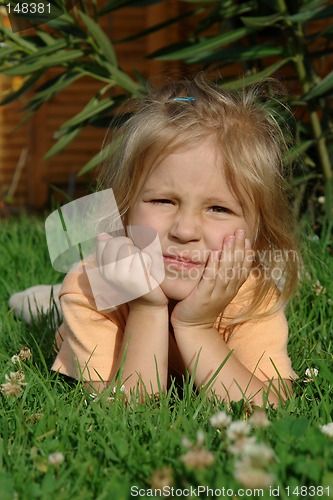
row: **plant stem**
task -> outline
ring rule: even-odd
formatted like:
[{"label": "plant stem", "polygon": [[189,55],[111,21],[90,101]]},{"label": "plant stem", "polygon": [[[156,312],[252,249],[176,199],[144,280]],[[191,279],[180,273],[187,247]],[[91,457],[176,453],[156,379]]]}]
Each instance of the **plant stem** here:
[{"label": "plant stem", "polygon": [[[322,169],[324,176],[325,182],[332,183],[333,178],[333,174],[325,138],[323,135],[320,121],[317,110],[310,110],[310,120],[314,138],[315,138],[316,146]],[[289,34],[293,42],[293,44],[296,49],[296,54],[294,59],[298,78],[302,86],[303,91],[305,94],[309,91],[313,84],[313,78],[307,73],[304,61],[304,52],[300,51],[300,47],[304,47],[303,39],[304,40],[303,32],[301,26],[299,25],[297,30],[295,30],[294,26],[287,22],[289,28]],[[285,0],[278,0],[278,4],[281,15],[288,15],[288,11]]]}]

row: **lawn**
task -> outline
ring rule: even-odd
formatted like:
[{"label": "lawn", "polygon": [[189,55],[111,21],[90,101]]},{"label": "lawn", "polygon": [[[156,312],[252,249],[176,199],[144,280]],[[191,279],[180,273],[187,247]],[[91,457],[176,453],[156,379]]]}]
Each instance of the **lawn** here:
[{"label": "lawn", "polygon": [[301,287],[287,311],[290,328],[289,352],[299,377],[290,400],[276,408],[269,407],[266,412],[255,410],[241,401],[228,406],[193,390],[193,380],[186,380],[182,391],[171,388],[168,394],[137,405],[126,405],[120,387],[114,394],[109,390],[94,399],[80,384],[49,371],[54,356],[53,345],[54,327],[52,315],[42,316],[30,326],[15,318],[7,305],[9,296],[14,292],[39,283],[58,283],[63,277],[51,268],[46,246],[43,220],[25,216],[18,219],[0,220],[0,383],[5,384],[13,371],[16,385],[22,391],[16,396],[0,395],[0,500],[22,499],[85,500],[148,498],[162,494],[169,497],[230,498],[254,497],[269,498],[333,498],[333,424],[323,427],[333,421],[333,344],[333,279],[332,247],[304,230],[302,237],[306,270]]}]

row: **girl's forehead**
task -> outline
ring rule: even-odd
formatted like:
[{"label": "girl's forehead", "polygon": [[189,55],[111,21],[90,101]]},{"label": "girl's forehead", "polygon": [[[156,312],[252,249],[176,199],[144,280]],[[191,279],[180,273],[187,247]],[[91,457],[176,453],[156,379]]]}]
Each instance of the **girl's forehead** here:
[{"label": "girl's forehead", "polygon": [[226,165],[225,161],[221,152],[212,141],[206,141],[196,147],[186,148],[181,148],[167,155],[161,156],[151,167],[146,173],[142,187],[171,186],[169,187],[188,189],[196,186],[233,197],[243,205],[253,206],[252,201],[252,188],[242,175],[239,169],[235,170],[231,165]]},{"label": "girl's forehead", "polygon": [[225,171],[222,158],[218,153],[216,146],[209,141],[202,141],[195,145],[185,145],[174,150],[157,156],[154,162],[147,162],[147,167],[145,170],[145,181],[148,182],[162,179],[166,182],[187,177],[191,179],[195,176],[199,178],[203,181],[208,181],[214,179],[214,182],[225,181]]}]

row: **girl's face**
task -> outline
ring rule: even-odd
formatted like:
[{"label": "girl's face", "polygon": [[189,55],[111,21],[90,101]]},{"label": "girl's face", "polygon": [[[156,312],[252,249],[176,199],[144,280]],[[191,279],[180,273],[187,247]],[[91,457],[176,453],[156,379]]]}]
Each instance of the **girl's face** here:
[{"label": "girl's face", "polygon": [[129,213],[128,225],[149,226],[158,232],[164,258],[165,270],[165,278],[160,286],[169,299],[182,300],[189,295],[200,279],[211,250],[221,250],[224,238],[228,235],[233,235],[237,229],[244,229],[246,237],[252,241],[255,223],[253,214],[245,216],[242,206],[230,190],[223,171],[218,163],[215,148],[211,140],[205,140],[196,146],[169,155],[148,175]]}]

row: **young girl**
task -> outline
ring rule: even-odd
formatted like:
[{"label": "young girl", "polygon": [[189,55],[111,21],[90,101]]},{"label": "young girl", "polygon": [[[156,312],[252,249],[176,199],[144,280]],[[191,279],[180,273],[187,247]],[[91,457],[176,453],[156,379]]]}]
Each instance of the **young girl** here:
[{"label": "young girl", "polygon": [[[284,192],[282,156],[285,151],[285,142],[281,131],[268,107],[261,102],[256,89],[239,92],[227,92],[197,76],[194,80],[178,82],[150,91],[136,102],[136,113],[116,132],[117,149],[101,172],[99,188],[112,188],[125,227],[136,226],[152,228],[157,232],[162,250],[165,274],[164,280],[150,292],[112,310],[100,312],[97,308],[87,275],[83,267],[72,270],[66,277],[60,295],[64,320],[57,334],[58,353],[52,369],[73,377],[83,377],[96,391],[116,382],[116,375],[128,394],[134,389],[151,393],[166,389],[170,375],[194,374],[196,384],[199,389],[212,379],[210,389],[223,400],[247,399],[262,406],[265,393],[273,404],[286,397],[295,374],[287,353],[288,328],[283,307],[290,298],[296,283],[298,273],[296,244],[291,232],[290,209]],[[103,280],[127,293],[141,279],[136,267],[138,249],[130,237],[113,237],[103,232],[98,238],[96,257]],[[142,251],[150,279],[154,279],[153,264],[149,256]]]}]

